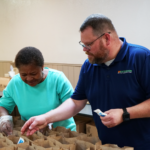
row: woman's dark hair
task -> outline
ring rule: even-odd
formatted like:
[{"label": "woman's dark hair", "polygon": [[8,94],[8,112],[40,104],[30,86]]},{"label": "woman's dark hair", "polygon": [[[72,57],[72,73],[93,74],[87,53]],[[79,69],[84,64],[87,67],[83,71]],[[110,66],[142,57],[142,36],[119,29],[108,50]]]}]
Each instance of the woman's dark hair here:
[{"label": "woman's dark hair", "polygon": [[37,48],[33,47],[24,47],[24,48],[20,50],[17,54],[15,58],[15,65],[18,69],[20,66],[20,65],[24,65],[33,64],[37,66],[43,67],[44,63],[44,59],[42,53]]}]

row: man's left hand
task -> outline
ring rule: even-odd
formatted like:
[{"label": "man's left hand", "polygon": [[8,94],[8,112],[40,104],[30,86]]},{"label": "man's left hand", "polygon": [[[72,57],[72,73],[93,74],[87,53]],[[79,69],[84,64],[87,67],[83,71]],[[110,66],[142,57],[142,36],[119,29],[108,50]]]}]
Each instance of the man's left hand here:
[{"label": "man's left hand", "polygon": [[103,113],[106,113],[108,115],[104,117],[100,117],[101,120],[103,124],[109,128],[115,127],[116,126],[123,122],[123,118],[122,117],[123,113],[123,109],[113,109],[109,110]]}]

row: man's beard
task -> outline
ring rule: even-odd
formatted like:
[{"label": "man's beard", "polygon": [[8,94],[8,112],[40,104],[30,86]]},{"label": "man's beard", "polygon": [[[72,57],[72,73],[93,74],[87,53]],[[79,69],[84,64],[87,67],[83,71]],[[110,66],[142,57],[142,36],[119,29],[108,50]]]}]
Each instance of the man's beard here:
[{"label": "man's beard", "polygon": [[[100,64],[104,63],[108,55],[109,51],[102,46],[101,46],[99,50],[96,55],[96,56],[92,54],[91,55],[94,57],[91,59],[89,59],[89,62],[92,64]],[[90,53],[87,52],[87,54],[90,54]]]},{"label": "man's beard", "polygon": [[92,64],[102,64],[104,60],[103,58],[95,58],[92,60],[89,59],[89,62]]}]

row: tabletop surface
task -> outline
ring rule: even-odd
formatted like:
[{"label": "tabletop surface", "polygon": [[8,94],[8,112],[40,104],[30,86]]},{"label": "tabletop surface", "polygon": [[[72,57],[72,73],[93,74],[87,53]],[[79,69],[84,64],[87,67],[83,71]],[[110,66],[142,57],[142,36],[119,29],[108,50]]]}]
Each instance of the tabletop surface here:
[{"label": "tabletop surface", "polygon": [[92,112],[91,105],[90,104],[86,104],[84,108],[78,113],[81,114],[92,116]]}]

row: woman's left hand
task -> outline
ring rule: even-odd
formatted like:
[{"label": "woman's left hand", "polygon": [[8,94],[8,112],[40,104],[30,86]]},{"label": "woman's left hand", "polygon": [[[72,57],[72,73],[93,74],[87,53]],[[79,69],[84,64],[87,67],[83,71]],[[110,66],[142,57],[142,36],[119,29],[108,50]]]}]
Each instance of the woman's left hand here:
[{"label": "woman's left hand", "polygon": [[27,131],[26,135],[29,136],[27,135],[31,135],[37,131],[47,126],[48,123],[47,122],[45,117],[43,116],[45,115],[38,115],[40,116],[31,117],[24,125],[21,130],[22,135],[23,134]]}]

